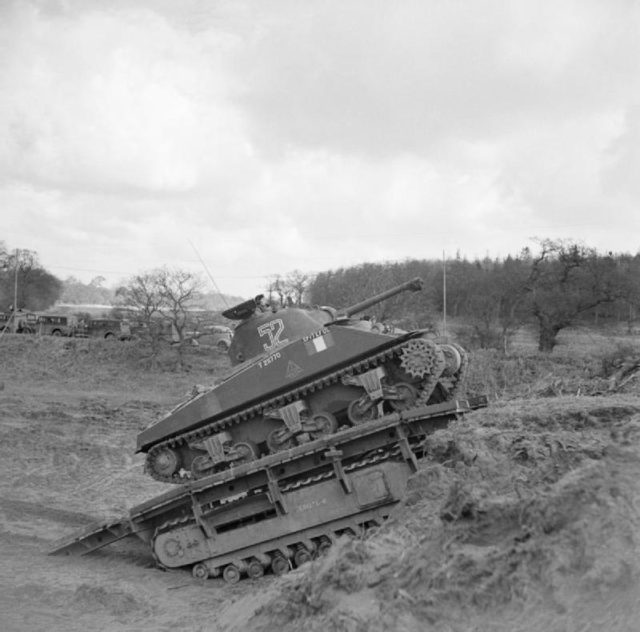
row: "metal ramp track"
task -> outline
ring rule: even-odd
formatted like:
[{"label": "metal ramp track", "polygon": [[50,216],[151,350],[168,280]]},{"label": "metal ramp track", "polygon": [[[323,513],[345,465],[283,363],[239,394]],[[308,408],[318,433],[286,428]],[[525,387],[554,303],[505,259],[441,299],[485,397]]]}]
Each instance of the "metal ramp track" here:
[{"label": "metal ramp track", "polygon": [[59,540],[54,546],[51,553],[71,555],[85,555],[117,541],[139,532],[128,519],[128,517],[123,519],[101,523],[92,523],[69,539],[69,537]]}]

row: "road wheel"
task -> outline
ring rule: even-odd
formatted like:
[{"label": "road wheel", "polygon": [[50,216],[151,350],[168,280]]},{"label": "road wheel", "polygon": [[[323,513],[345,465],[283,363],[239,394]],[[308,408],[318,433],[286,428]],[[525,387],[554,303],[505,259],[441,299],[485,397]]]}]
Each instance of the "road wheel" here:
[{"label": "road wheel", "polygon": [[209,577],[209,569],[204,563],[198,563],[193,566],[192,570],[192,574],[194,578],[204,580]]},{"label": "road wheel", "polygon": [[289,561],[285,557],[281,555],[275,555],[271,563],[271,568],[273,573],[278,576],[287,573],[290,569]]},{"label": "road wheel", "polygon": [[256,459],[258,455],[258,450],[256,445],[250,441],[240,442],[233,445],[232,450],[236,452],[237,456],[233,461],[233,465],[238,465],[252,461]]},{"label": "road wheel", "polygon": [[267,445],[271,453],[274,453],[289,449],[297,445],[296,441],[294,436],[286,436],[290,433],[284,425],[282,428],[276,428],[270,432],[267,438]]},{"label": "road wheel", "polygon": [[316,439],[322,437],[332,435],[337,431],[338,423],[334,415],[325,411],[314,414],[311,421],[315,429],[309,431],[312,439]]},{"label": "road wheel", "polygon": [[327,538],[323,538],[321,542],[319,543],[317,548],[316,555],[319,557],[323,555],[328,551],[332,544],[331,540]]},{"label": "road wheel", "polygon": [[257,560],[252,560],[248,565],[247,570],[247,574],[249,578],[254,579],[258,579],[264,575],[264,568],[262,564]]},{"label": "road wheel", "polygon": [[409,383],[399,382],[393,386],[395,393],[393,399],[389,398],[389,402],[392,408],[396,411],[400,411],[407,410],[414,406],[417,399],[417,389]]},{"label": "road wheel", "polygon": [[233,564],[229,564],[231,565],[226,566],[223,572],[223,579],[228,583],[233,584],[238,583],[241,577],[241,571]]},{"label": "road wheel", "polygon": [[377,417],[377,406],[368,396],[353,401],[349,404],[347,412],[349,420],[355,425],[359,425],[371,421]]},{"label": "road wheel", "polygon": [[294,555],[294,561],[296,568],[307,562],[311,561],[312,557],[311,553],[303,546],[300,546],[296,551]]}]

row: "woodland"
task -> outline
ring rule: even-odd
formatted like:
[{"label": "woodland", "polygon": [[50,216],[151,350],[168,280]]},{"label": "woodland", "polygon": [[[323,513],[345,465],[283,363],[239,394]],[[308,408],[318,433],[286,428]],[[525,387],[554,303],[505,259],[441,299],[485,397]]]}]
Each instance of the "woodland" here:
[{"label": "woodland", "polygon": [[[527,248],[505,258],[469,260],[461,254],[445,260],[414,259],[392,262],[368,263],[311,274],[296,270],[288,274],[271,276],[264,288],[257,288],[272,306],[301,305],[326,305],[345,308],[415,277],[424,279],[424,291],[403,293],[370,309],[365,315],[406,329],[425,328],[441,335],[453,334],[469,348],[495,348],[507,352],[514,335],[523,326],[535,327],[538,349],[543,352],[552,351],[562,330],[575,325],[624,327],[630,334],[636,325],[640,300],[640,254],[602,253],[575,241],[544,239],[538,241],[535,248]],[[102,276],[86,284],[72,277],[62,281],[43,268],[35,252],[27,250],[10,250],[0,241],[0,307],[9,312],[16,296],[18,308],[35,311],[50,308],[58,302],[111,304],[114,308],[134,305],[145,321],[159,313],[179,331],[181,340],[190,326],[188,315],[191,310],[210,307],[212,296],[204,291],[205,284],[200,275],[187,271],[164,268],[133,275],[117,288],[106,288]],[[245,300],[234,296],[232,303]]]}]

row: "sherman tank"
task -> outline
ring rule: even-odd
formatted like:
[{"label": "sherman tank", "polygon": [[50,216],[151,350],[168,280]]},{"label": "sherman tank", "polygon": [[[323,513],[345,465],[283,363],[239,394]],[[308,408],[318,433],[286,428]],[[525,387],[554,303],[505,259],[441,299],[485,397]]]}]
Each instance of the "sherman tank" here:
[{"label": "sherman tank", "polygon": [[366,317],[354,318],[374,305],[405,291],[420,291],[424,282],[418,277],[344,309],[327,308],[269,307],[261,295],[222,312],[226,318],[238,321],[229,353],[233,367],[212,387],[199,390],[164,417],[138,434],[137,451],[147,453],[145,469],[156,480],[175,483],[185,483],[329,436],[353,426],[370,423],[386,414],[451,400],[455,398],[467,364],[466,352],[457,344],[436,342],[426,330],[404,331]]}]

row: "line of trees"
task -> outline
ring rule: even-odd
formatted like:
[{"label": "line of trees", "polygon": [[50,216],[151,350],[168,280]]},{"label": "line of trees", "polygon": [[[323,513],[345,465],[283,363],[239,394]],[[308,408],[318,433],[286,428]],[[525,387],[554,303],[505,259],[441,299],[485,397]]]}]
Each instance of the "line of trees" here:
[{"label": "line of trees", "polygon": [[586,320],[597,323],[607,320],[626,321],[629,329],[635,321],[640,299],[640,255],[618,254],[599,254],[596,250],[575,242],[545,239],[540,241],[535,252],[527,248],[516,255],[501,259],[468,260],[459,256],[446,262],[431,260],[410,260],[398,263],[368,264],[318,274],[306,289],[309,302],[344,307],[415,276],[421,276],[427,283],[426,291],[414,294],[402,294],[372,309],[373,315],[379,318],[394,320],[407,327],[430,327],[442,315],[444,306],[443,275],[446,269],[447,314],[453,319],[466,325],[474,342],[481,347],[500,347],[506,350],[515,331],[523,325],[533,323],[538,326],[538,350],[550,351],[556,346],[558,333],[570,326]]},{"label": "line of trees", "polygon": [[[404,328],[434,328],[443,315],[445,301],[443,277],[446,269],[446,309],[448,317],[466,330],[467,341],[481,347],[498,347],[507,350],[514,333],[524,325],[534,323],[539,330],[538,344],[540,351],[551,351],[556,345],[559,331],[581,322],[604,323],[625,321],[630,330],[635,322],[640,302],[640,255],[602,253],[574,241],[544,239],[539,241],[535,250],[525,248],[519,254],[500,259],[468,260],[460,255],[445,263],[435,260],[410,260],[392,263],[368,263],[312,275],[296,270],[284,276],[271,277],[265,290],[271,304],[300,305],[306,303],[344,308],[416,276],[425,279],[426,289],[422,292],[401,294],[369,309],[370,315],[380,320],[391,321]],[[154,356],[165,333],[159,332],[159,322],[170,323],[173,344],[177,343],[178,364],[182,364],[181,349],[186,340],[187,315],[203,298],[201,277],[189,272],[164,268],[132,276],[115,294],[118,303],[135,308],[145,324]],[[74,279],[64,283],[42,268],[34,251],[9,249],[0,241],[0,300],[5,311],[13,304],[16,275],[18,280],[18,307],[35,311],[47,309],[63,296],[86,296],[87,286]],[[88,285],[96,299],[113,292],[102,287],[103,278],[98,277]]]}]

